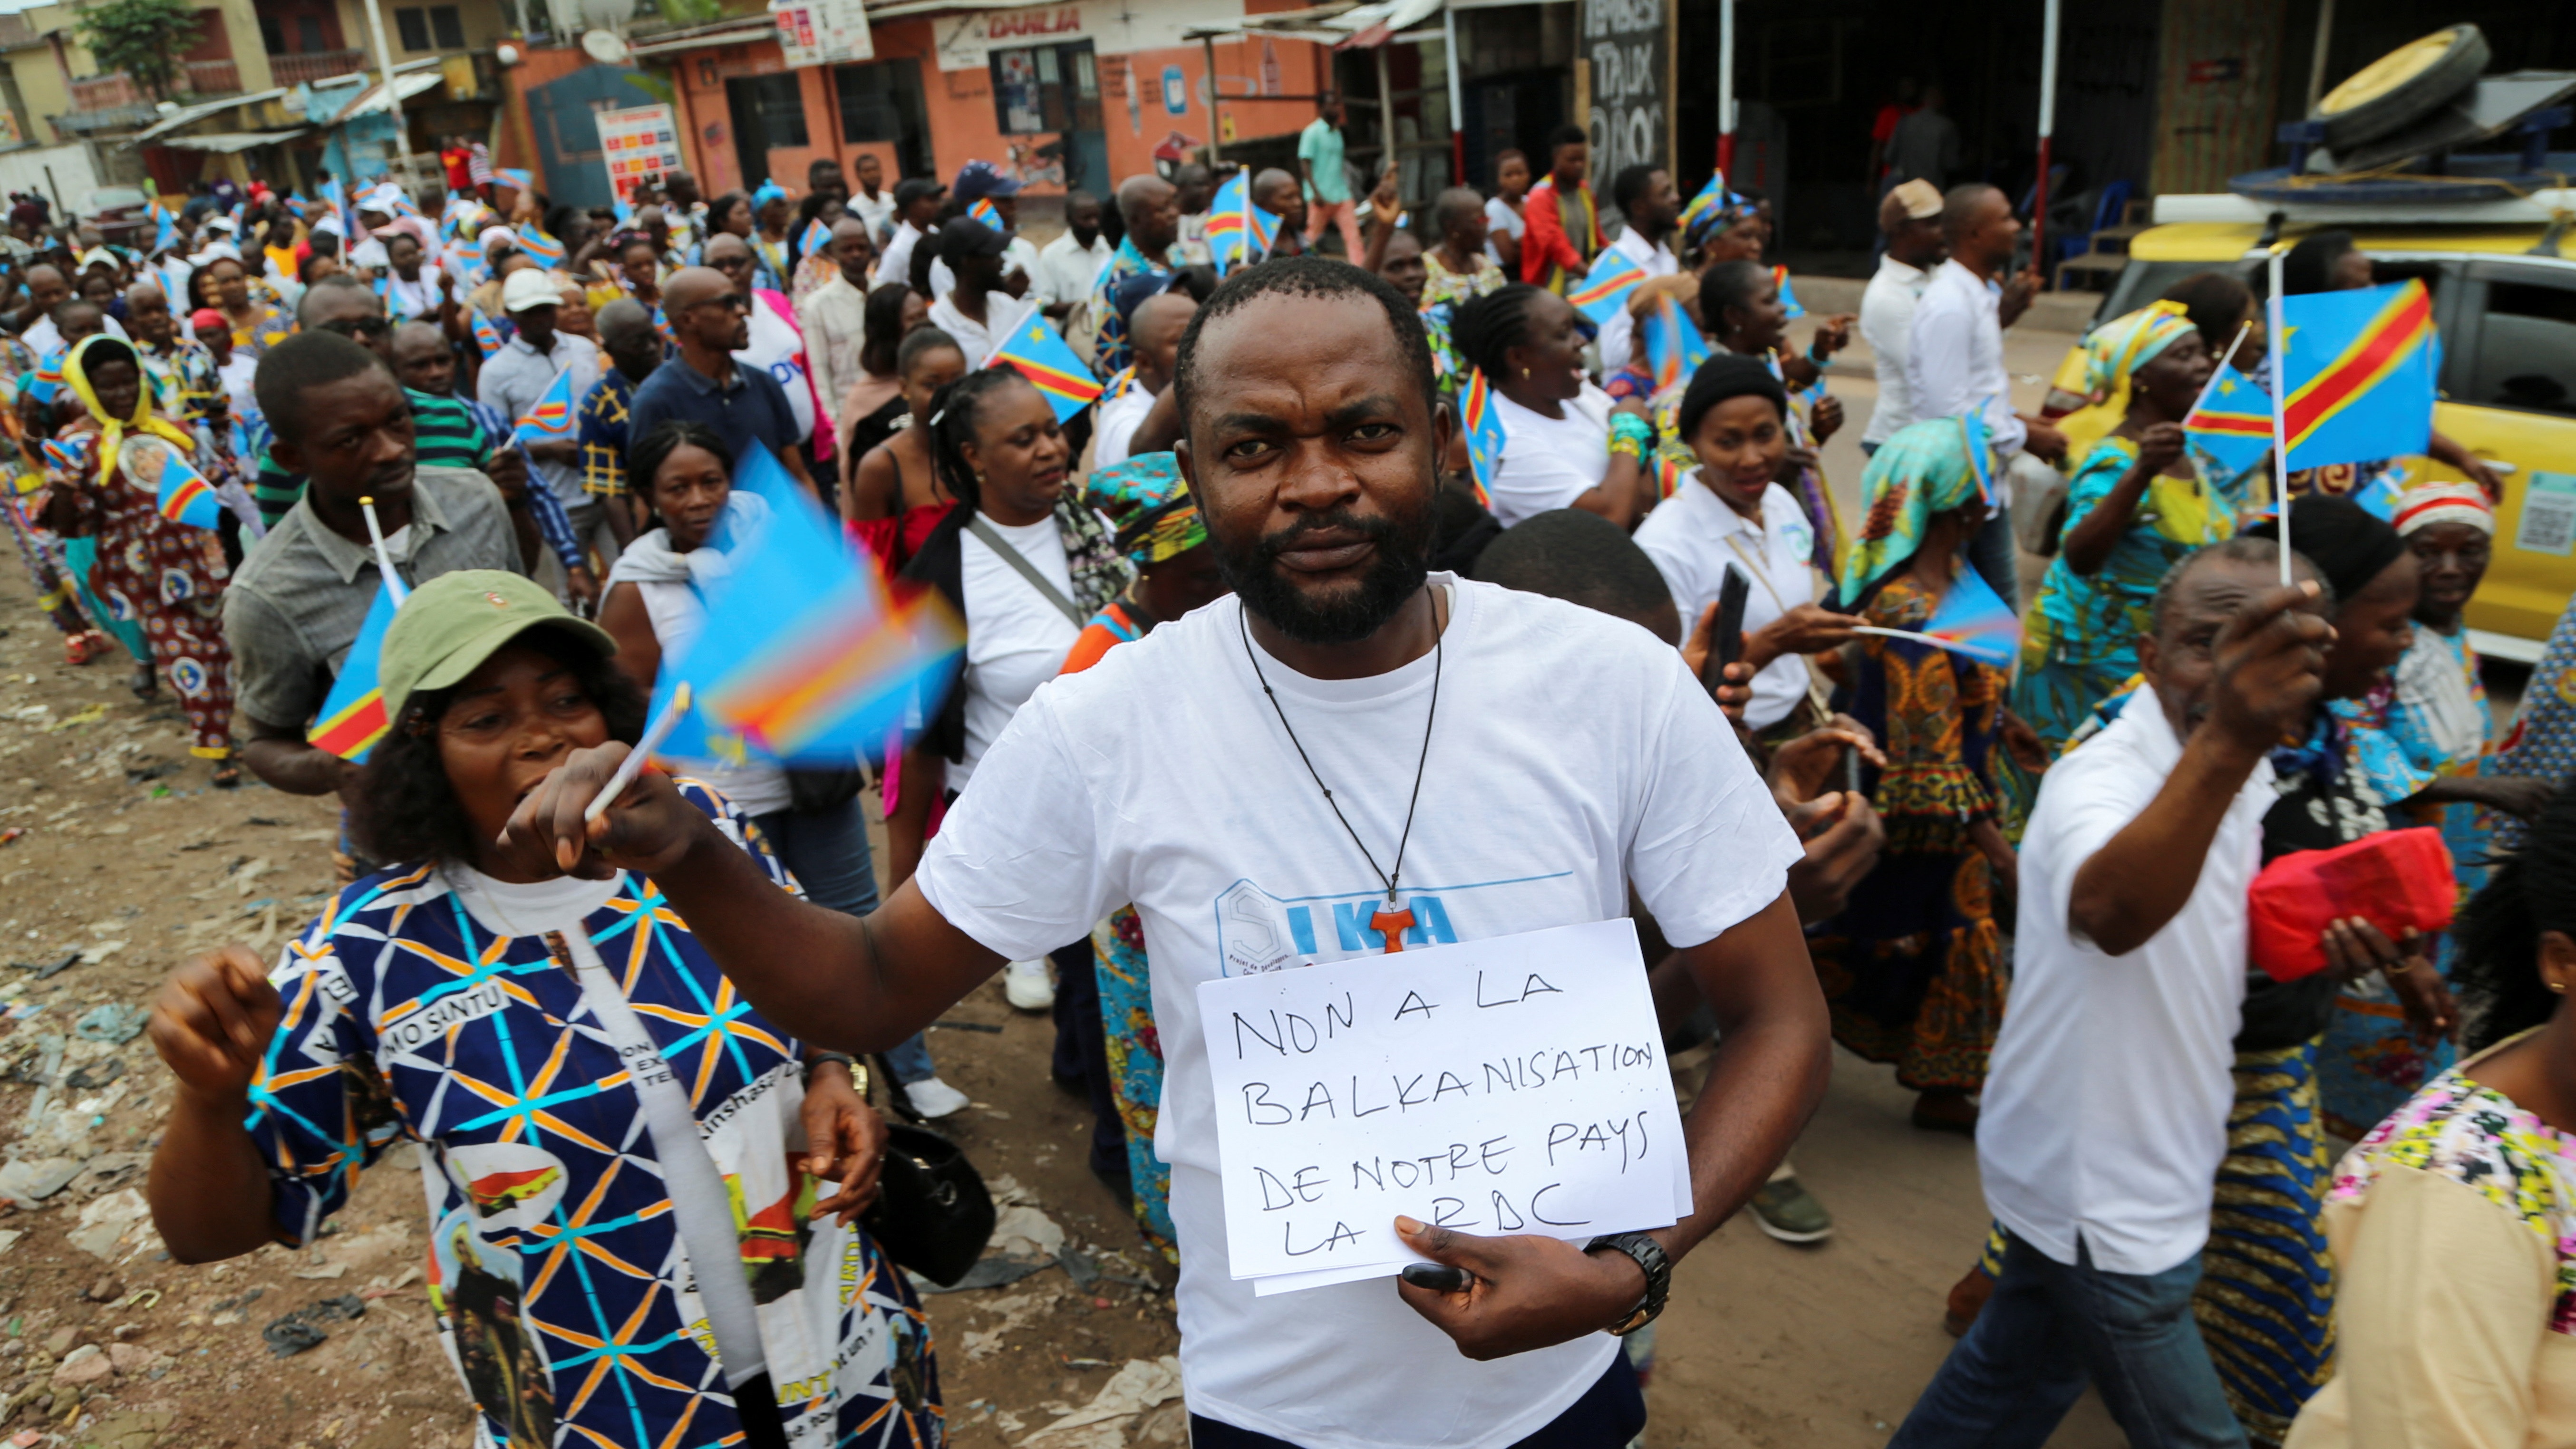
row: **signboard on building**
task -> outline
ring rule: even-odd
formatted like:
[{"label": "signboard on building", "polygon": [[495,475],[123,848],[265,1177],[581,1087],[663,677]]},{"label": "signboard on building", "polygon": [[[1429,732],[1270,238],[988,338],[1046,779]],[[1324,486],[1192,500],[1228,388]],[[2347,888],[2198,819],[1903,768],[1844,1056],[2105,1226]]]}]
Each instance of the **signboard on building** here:
[{"label": "signboard on building", "polygon": [[683,168],[683,161],[673,108],[666,104],[599,110],[596,115],[601,147],[614,195],[620,201],[628,201],[637,184]]},{"label": "signboard on building", "polygon": [[770,7],[786,65],[791,69],[864,60],[874,57],[872,37],[861,0],[773,0]]},{"label": "signboard on building", "polygon": [[1622,169],[1634,165],[1670,166],[1672,113],[1670,93],[1673,43],[1673,0],[1583,0],[1581,54],[1589,63],[1589,111],[1586,122],[1592,145],[1591,172],[1603,192]]},{"label": "signboard on building", "polygon": [[1096,54],[1107,55],[1186,45],[1183,33],[1193,27],[1239,24],[1243,16],[1239,3],[1230,7],[1216,0],[1064,0],[1017,9],[971,11],[932,20],[938,67],[944,71],[985,69],[991,52],[1091,40]]}]

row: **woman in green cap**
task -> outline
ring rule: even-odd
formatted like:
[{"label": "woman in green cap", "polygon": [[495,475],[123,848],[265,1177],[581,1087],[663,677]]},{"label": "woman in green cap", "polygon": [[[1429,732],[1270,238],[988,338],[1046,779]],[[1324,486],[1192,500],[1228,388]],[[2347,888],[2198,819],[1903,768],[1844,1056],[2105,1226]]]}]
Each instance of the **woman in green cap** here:
[{"label": "woman in green cap", "polygon": [[[517,574],[461,570],[423,583],[399,609],[379,659],[389,731],[367,760],[352,824],[373,858],[404,862],[348,886],[284,952],[273,974],[241,946],[191,959],[161,991],[148,1030],[180,1084],[148,1184],[155,1222],[174,1257],[191,1263],[235,1257],[271,1242],[308,1245],[388,1146],[415,1140],[430,1209],[429,1294],[489,1442],[648,1447],[671,1443],[920,1445],[942,1438],[936,1369],[925,1320],[903,1275],[852,1219],[874,1199],[885,1133],[846,1057],[809,1050],[745,1004],[667,901],[640,876],[536,878],[494,852],[516,802],[576,750],[640,737],[645,700],[612,663],[613,641]],[[703,785],[683,779],[680,790],[785,891],[797,889],[744,817]]]}]

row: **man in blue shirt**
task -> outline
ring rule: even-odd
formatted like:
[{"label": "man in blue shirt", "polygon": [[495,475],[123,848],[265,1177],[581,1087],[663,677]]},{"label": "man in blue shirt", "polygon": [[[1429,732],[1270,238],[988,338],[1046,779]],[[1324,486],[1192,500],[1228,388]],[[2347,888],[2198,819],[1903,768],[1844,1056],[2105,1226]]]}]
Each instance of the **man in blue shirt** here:
[{"label": "man in blue shirt", "polygon": [[658,366],[634,391],[628,429],[630,444],[648,435],[660,422],[676,417],[704,423],[720,435],[737,467],[755,443],[768,448],[810,494],[816,490],[795,440],[799,429],[782,386],[766,371],[736,362],[732,353],[749,343],[748,298],[724,274],[708,267],[689,267],[676,272],[663,286],[665,314],[679,342],[677,364]]}]

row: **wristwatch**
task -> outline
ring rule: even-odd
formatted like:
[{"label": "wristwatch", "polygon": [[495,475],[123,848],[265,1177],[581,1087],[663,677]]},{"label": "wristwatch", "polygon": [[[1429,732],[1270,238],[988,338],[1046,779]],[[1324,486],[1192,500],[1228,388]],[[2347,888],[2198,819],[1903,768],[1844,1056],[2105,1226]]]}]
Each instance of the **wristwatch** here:
[{"label": "wristwatch", "polygon": [[1647,1233],[1633,1232],[1595,1237],[1584,1247],[1586,1253],[1608,1250],[1620,1252],[1632,1258],[1644,1273],[1646,1281],[1645,1293],[1633,1310],[1605,1331],[1622,1337],[1644,1327],[1663,1311],[1670,1286],[1671,1260],[1660,1244]]},{"label": "wristwatch", "polygon": [[848,1069],[857,1095],[864,1101],[869,1098],[870,1080],[868,1070],[851,1055],[837,1052],[814,1050],[807,1053],[803,1066],[805,1080],[810,1083],[813,1070],[822,1064],[836,1062]]}]

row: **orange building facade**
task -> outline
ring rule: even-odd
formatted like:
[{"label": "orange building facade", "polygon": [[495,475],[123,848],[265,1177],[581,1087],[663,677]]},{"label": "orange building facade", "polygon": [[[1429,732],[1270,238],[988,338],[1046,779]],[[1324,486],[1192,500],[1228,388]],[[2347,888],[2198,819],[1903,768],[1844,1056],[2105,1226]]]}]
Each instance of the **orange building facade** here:
[{"label": "orange building facade", "polygon": [[[990,161],[1042,198],[1077,187],[1106,195],[1122,179],[1213,142],[1271,153],[1315,117],[1314,97],[1332,75],[1330,48],[1298,38],[1232,34],[1213,41],[1214,85],[1209,76],[1210,47],[1190,33],[1231,27],[1247,13],[1242,0],[1069,0],[1025,9],[911,13],[871,24],[872,60],[790,69],[778,44],[749,19],[692,36],[640,40],[635,63],[670,80],[686,158],[708,196],[770,178],[801,195],[810,163],[830,157],[850,168],[863,153],[879,157],[888,183],[911,174],[950,180],[969,159]],[[1253,13],[1293,7],[1253,0]]]}]

